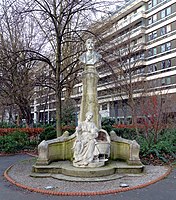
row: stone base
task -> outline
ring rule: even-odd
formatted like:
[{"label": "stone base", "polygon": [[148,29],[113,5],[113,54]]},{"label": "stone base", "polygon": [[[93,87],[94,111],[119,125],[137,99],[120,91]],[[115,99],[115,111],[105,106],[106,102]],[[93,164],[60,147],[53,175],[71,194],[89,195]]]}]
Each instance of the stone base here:
[{"label": "stone base", "polygon": [[74,167],[72,163],[69,161],[60,161],[58,162],[54,162],[48,165],[49,166],[44,166],[34,165],[33,168],[33,172],[31,175],[31,176],[36,177],[42,177],[42,173],[44,178],[45,176],[46,178],[46,174],[52,175],[55,174],[61,174],[66,176],[77,177],[89,178],[94,177],[100,177],[112,175],[114,174],[114,175],[126,173],[127,174],[135,174],[142,173],[144,168],[144,166],[142,165],[129,165],[125,163],[127,162],[116,161],[112,161],[107,163],[105,166],[101,167],[94,167],[96,168],[89,167],[91,168],[85,167]]},{"label": "stone base", "polygon": [[89,163],[89,164],[84,166],[83,164],[79,162],[74,162],[73,160],[73,165],[74,167],[83,168],[92,168],[101,167],[105,165],[105,162],[103,161],[99,162],[95,162]]}]

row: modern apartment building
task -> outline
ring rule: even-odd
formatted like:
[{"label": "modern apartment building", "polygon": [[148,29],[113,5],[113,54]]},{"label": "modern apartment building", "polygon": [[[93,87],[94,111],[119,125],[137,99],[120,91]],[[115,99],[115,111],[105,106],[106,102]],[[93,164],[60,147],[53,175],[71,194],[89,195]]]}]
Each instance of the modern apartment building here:
[{"label": "modern apartment building", "polygon": [[[124,116],[131,118],[131,113],[128,105],[130,92],[124,92],[131,88],[132,88],[132,97],[137,103],[137,99],[144,97],[155,95],[169,95],[173,101],[172,110],[168,110],[168,112],[176,113],[176,102],[174,106],[176,98],[176,0],[131,0],[118,9],[110,16],[104,19],[99,23],[92,26],[95,33],[100,36],[101,42],[97,43],[97,47],[99,51],[103,56],[103,61],[97,64],[97,70],[100,77],[98,85],[98,99],[100,106],[100,112],[103,117],[117,117],[120,123],[124,123]],[[40,115],[45,115],[48,121],[54,117],[54,102],[48,102],[45,111],[38,108],[37,101],[34,105],[34,112],[35,114],[37,109]],[[79,108],[82,91],[82,84],[81,82],[74,86],[72,96],[71,96],[76,102]]]}]

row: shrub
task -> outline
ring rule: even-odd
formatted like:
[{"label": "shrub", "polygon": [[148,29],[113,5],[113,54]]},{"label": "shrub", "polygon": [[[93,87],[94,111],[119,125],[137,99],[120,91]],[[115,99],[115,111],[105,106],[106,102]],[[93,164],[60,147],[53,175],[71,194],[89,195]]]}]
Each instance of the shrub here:
[{"label": "shrub", "polygon": [[17,131],[16,131],[9,135],[1,136],[0,137],[0,151],[3,152],[9,153],[16,152],[17,152],[24,149],[28,146],[30,145],[30,141],[28,135],[25,133]]},{"label": "shrub", "polygon": [[114,128],[112,126],[115,122],[115,120],[111,118],[102,118],[101,122],[102,128],[103,129],[107,131],[108,133]]},{"label": "shrub", "polygon": [[24,132],[29,135],[29,137],[37,136],[39,134],[45,130],[42,128],[0,128],[0,135],[6,135],[11,134],[17,131],[18,132]]},{"label": "shrub", "polygon": [[50,140],[56,138],[56,134],[57,136],[56,131],[56,130],[54,126],[48,126],[48,128],[47,126],[41,134],[40,134],[39,138],[40,142],[44,140]]},{"label": "shrub", "polygon": [[176,141],[176,130],[164,130],[158,137],[158,139],[156,143],[154,140],[154,135],[151,131],[147,138],[142,135],[141,134],[138,138],[137,136],[137,140],[140,145],[140,153],[142,157],[146,157],[150,155],[150,156],[155,157],[166,163],[169,162],[169,158],[174,159],[176,158],[175,151],[176,153],[176,145],[175,147]]},{"label": "shrub", "polygon": [[0,128],[16,128],[17,127],[16,124],[12,123],[2,122],[0,122]]},{"label": "shrub", "polygon": [[74,126],[62,126],[62,132],[68,131],[70,135],[74,133],[76,129],[76,127]]}]

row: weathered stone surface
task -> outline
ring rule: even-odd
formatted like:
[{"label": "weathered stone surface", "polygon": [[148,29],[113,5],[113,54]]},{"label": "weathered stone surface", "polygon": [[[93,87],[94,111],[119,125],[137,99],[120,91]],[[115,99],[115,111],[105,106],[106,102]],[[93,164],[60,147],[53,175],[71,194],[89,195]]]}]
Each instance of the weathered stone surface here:
[{"label": "weathered stone surface", "polygon": [[97,128],[101,128],[101,123],[99,111],[99,106],[97,96],[97,84],[99,77],[95,67],[90,65],[88,67],[87,65],[82,75],[83,86],[83,90],[81,103],[79,117],[79,122],[82,122],[86,120],[86,115],[84,115],[88,112],[92,112],[93,114],[93,120],[92,120],[95,124]]},{"label": "weathered stone surface", "polygon": [[106,131],[101,129],[101,131],[97,128],[95,124],[92,120],[93,116],[92,112],[87,112],[86,115],[86,120],[80,123],[76,129],[76,139],[73,146],[74,155],[72,156],[74,157],[73,164],[76,167],[100,167],[104,165],[105,164],[105,160],[107,161],[109,157],[110,153],[110,138],[107,132]]},{"label": "weathered stone surface", "polygon": [[[74,167],[71,162],[67,161],[61,161],[57,162],[53,162],[50,164],[46,166],[40,166],[34,165],[33,168],[33,172],[31,175],[35,177],[41,177],[41,173],[47,173],[51,175],[51,176],[54,174],[62,174],[66,176],[79,177],[99,177],[108,176],[114,174],[121,174],[125,173],[132,174],[142,173],[144,168],[144,166],[142,165],[129,165],[125,162],[119,161],[114,161],[108,162],[105,166],[101,167],[97,167],[91,168],[93,167],[87,168],[82,168]],[[47,174],[43,174],[45,178],[46,175]]]},{"label": "weathered stone surface", "polygon": [[117,136],[114,131],[112,131],[110,132],[111,142],[111,153],[110,158],[113,160],[121,159],[126,161],[129,165],[140,165],[142,164],[139,157],[140,145],[134,140],[128,140]]},{"label": "weathered stone surface", "polygon": [[38,147],[38,153],[39,155],[37,160],[36,165],[47,165],[51,162],[59,160],[72,160],[73,158],[73,153],[72,148],[75,138],[75,134],[72,135],[66,138],[64,135],[55,139],[41,142]]}]

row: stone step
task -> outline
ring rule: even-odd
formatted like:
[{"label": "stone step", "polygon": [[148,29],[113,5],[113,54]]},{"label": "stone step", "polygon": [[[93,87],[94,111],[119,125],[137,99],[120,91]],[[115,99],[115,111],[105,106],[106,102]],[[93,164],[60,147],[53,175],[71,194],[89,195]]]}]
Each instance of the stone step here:
[{"label": "stone step", "polygon": [[57,162],[52,162],[51,164],[47,165],[35,165],[34,164],[32,172],[33,170],[32,176],[39,177],[43,176],[42,175],[46,177],[46,174],[61,174],[67,176],[74,177],[78,177],[89,178],[98,177],[109,176],[115,174],[138,174],[143,172],[144,166],[142,165],[129,165],[125,163],[127,162],[116,161],[112,161],[108,162],[105,166],[95,168],[91,168],[75,167],[73,165],[70,161],[59,161]]}]

